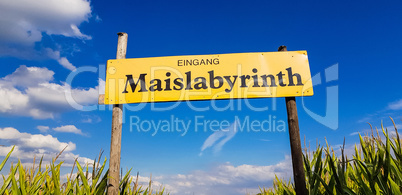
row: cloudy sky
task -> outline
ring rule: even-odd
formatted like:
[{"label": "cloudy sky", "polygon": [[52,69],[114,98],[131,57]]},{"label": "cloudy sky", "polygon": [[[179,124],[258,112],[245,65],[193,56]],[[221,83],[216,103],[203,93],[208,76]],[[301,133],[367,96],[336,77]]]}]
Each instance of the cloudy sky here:
[{"label": "cloudy sky", "polygon": [[[76,157],[82,163],[91,161],[98,156],[100,150],[104,150],[104,157],[108,158],[112,115],[110,106],[97,105],[98,95],[104,93],[105,67],[106,61],[116,57],[117,32],[129,33],[127,58],[251,52],[273,52],[281,45],[286,45],[289,50],[307,50],[314,84],[314,96],[297,98],[301,138],[314,148],[317,143],[325,143],[325,137],[331,145],[339,147],[345,137],[348,148],[358,141],[358,133],[367,132],[370,128],[367,122],[379,128],[382,121],[387,128],[392,124],[389,117],[393,117],[400,128],[402,121],[402,91],[400,86],[402,30],[401,2],[355,1],[318,2],[218,1],[113,1],[61,0],[0,0],[0,126],[0,160],[16,145],[11,160],[21,159],[24,164],[30,164],[34,157],[44,156],[44,160],[48,162],[67,146],[59,160],[64,161],[63,173],[67,174]],[[292,175],[289,140],[286,122],[285,102],[283,98],[207,101],[125,105],[124,109],[121,165],[123,169],[133,168],[133,173],[140,172],[140,182],[147,183],[151,172],[155,186],[163,185],[174,194],[244,194],[248,192],[257,192],[259,186],[271,187],[275,175],[288,180]],[[218,128],[207,124],[216,123],[223,125]]]}]

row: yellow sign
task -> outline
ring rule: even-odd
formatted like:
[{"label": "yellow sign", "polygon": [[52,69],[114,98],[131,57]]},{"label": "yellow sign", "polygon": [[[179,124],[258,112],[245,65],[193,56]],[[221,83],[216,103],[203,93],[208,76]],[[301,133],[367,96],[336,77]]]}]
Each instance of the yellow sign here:
[{"label": "yellow sign", "polygon": [[292,51],[286,52],[243,53],[227,54],[161,57],[143,58],[108,60],[107,65],[105,104],[117,104],[151,102],[182,101],[193,100],[233,99],[242,98],[281,97],[298,96],[313,96],[313,91],[310,70],[306,51]]}]

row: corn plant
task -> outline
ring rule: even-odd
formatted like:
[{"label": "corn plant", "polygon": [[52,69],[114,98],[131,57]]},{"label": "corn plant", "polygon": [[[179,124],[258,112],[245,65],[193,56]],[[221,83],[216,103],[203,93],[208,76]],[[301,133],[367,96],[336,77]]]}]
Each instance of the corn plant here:
[{"label": "corn plant", "polygon": [[[19,160],[15,167],[12,163],[11,166],[10,171],[7,177],[3,175],[3,183],[0,189],[0,194],[27,195],[71,195],[75,194],[82,195],[100,195],[107,194],[108,178],[107,179],[108,169],[104,174],[105,167],[107,160],[105,159],[102,164],[97,163],[96,158],[92,166],[92,174],[90,174],[90,165],[83,166],[76,160],[71,173],[68,177],[66,182],[62,183],[60,176],[60,169],[63,162],[55,164],[55,162],[60,153],[49,165],[45,166],[45,169],[42,169],[42,164],[43,158],[39,161],[39,166],[35,168],[35,158],[34,160],[33,167],[28,168],[23,166]],[[130,177],[131,170],[129,170],[120,181],[119,189],[121,195],[162,195],[167,194],[163,188],[153,193],[151,189],[151,181],[149,187],[143,189],[142,186],[138,186],[138,172],[136,182],[132,182],[132,177]],[[1,171],[12,153],[14,146],[11,151],[6,156],[0,165],[0,171]],[[77,169],[76,175],[72,174],[75,169],[75,165]],[[98,162],[101,160],[99,155]]]},{"label": "corn plant", "polygon": [[[381,125],[381,130],[384,137],[382,139],[378,130],[376,128],[376,136],[372,128],[372,134],[364,136],[359,135],[360,141],[360,145],[355,145],[355,151],[351,160],[344,154],[344,146],[341,150],[341,155],[338,157],[330,146],[323,147],[319,147],[311,153],[306,151],[303,155],[307,189],[309,194],[314,195],[337,195],[341,194],[350,195],[364,195],[385,194],[402,195],[402,151],[401,142],[396,125],[391,117],[395,130],[395,136],[391,137],[387,130]],[[294,185],[288,182],[276,178],[272,189],[260,188],[261,195],[282,194],[295,194]]]}]

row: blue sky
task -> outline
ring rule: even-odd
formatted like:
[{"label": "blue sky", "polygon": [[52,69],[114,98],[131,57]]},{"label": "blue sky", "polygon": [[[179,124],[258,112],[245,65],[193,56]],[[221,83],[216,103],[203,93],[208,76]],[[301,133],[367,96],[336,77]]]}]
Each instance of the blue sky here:
[{"label": "blue sky", "polygon": [[[0,0],[0,100],[0,146],[0,156],[4,156],[13,144],[19,149],[12,155],[14,160],[19,158],[26,163],[30,163],[34,155],[39,156],[44,155],[48,161],[65,146],[70,145],[61,158],[65,163],[64,170],[66,174],[77,156],[83,163],[95,158],[102,148],[107,158],[109,151],[112,112],[109,106],[97,106],[98,93],[102,93],[106,60],[116,57],[117,32],[128,32],[127,58],[274,51],[281,45],[286,45],[289,50],[307,50],[314,84],[314,97],[297,98],[301,137],[315,147],[317,141],[325,144],[325,137],[330,144],[337,147],[346,139],[347,147],[351,148],[358,140],[357,132],[366,132],[369,128],[368,122],[378,127],[391,125],[390,117],[394,118],[399,127],[402,123],[402,92],[400,87],[402,28],[401,1],[319,1],[298,2],[286,1],[271,2],[265,1],[88,1],[84,0],[56,1]],[[291,178],[290,150],[287,125],[285,131],[257,132],[233,132],[233,125],[225,131],[214,131],[210,129],[196,131],[195,118],[233,124],[237,118],[242,122],[271,120],[271,124],[279,125],[286,120],[286,106],[283,98],[264,99],[207,101],[134,105],[125,105],[121,165],[123,169],[132,167],[134,172],[140,171],[144,183],[151,172],[155,180],[154,185],[164,184],[172,193],[183,194],[195,192],[206,194],[221,192],[225,194],[243,194],[254,191],[260,186],[271,186],[275,174],[286,179]],[[138,132],[129,120],[156,122],[172,118],[191,123],[188,132],[156,132],[153,127],[147,132]],[[79,105],[92,106],[90,111],[77,110],[70,104],[65,92],[72,88],[72,96]],[[233,104],[233,108],[220,111],[213,107],[221,108]],[[256,111],[247,105],[260,108],[269,107],[262,111]],[[79,72],[70,84],[66,79]],[[173,109],[166,110],[171,105]]]}]

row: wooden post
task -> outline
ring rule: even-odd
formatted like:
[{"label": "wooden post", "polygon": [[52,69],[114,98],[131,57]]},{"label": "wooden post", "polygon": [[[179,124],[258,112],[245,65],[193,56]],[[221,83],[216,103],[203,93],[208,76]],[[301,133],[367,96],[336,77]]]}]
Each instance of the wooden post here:
[{"label": "wooden post", "polygon": [[[285,97],[287,112],[289,132],[291,151],[293,169],[293,173],[296,191],[296,195],[307,195],[304,167],[303,164],[303,159],[301,147],[301,142],[300,138],[298,118],[296,102],[295,97]],[[277,51],[287,51],[286,46],[280,46]]]},{"label": "wooden post", "polygon": [[[122,112],[123,104],[116,104],[113,106],[112,121],[111,141],[110,150],[109,173],[108,195],[119,195],[119,180],[121,153],[121,142],[122,128],[122,124],[123,110]],[[128,35],[125,33],[120,32],[118,35],[118,41],[116,59],[124,59],[126,56],[127,43]]]}]

